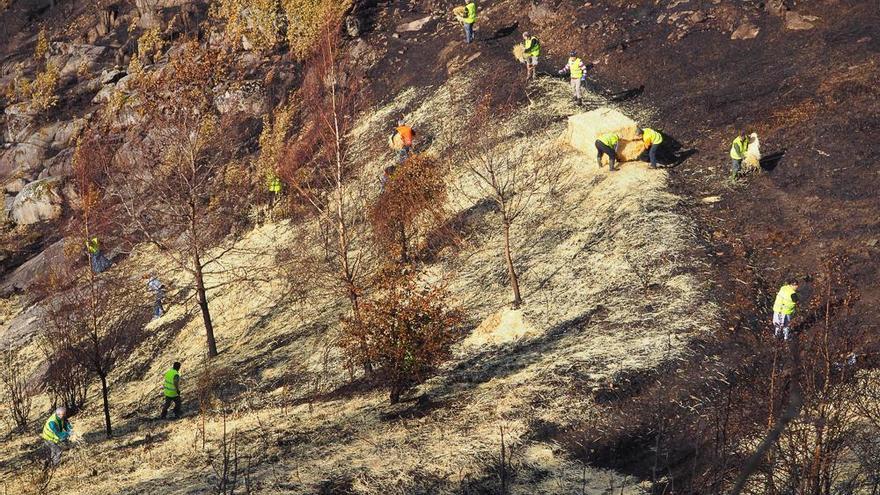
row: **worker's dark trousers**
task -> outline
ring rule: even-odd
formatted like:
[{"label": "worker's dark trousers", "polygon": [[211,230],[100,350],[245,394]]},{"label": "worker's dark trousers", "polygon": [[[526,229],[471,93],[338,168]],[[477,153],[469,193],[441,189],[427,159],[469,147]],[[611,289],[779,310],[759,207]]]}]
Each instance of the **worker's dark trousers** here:
[{"label": "worker's dark trousers", "polygon": [[180,418],[181,414],[181,399],[178,395],[178,397],[165,397],[164,404],[161,413],[160,418],[164,419],[167,415],[168,409],[171,403],[174,403],[174,407],[172,411],[176,418]]},{"label": "worker's dark trousers", "polygon": [[650,165],[653,169],[657,167],[657,159],[656,157],[659,146],[658,144],[652,144],[649,149],[649,155]]},{"label": "worker's dark trousers", "polygon": [[736,178],[741,168],[742,159],[732,159],[731,162],[731,177]]},{"label": "worker's dark trousers", "polygon": [[598,153],[597,158],[597,163],[601,168],[601,164],[603,155],[609,155],[609,166],[610,170],[614,170],[615,166],[616,158],[616,153],[614,149],[600,141],[596,139],[595,145],[597,149]]},{"label": "worker's dark trousers", "polygon": [[62,449],[60,445],[45,439],[43,441],[45,446],[47,450],[47,464],[51,464],[52,466],[56,466],[60,464],[62,453]]},{"label": "worker's dark trousers", "polygon": [[473,29],[474,25],[473,23],[463,23],[463,26],[465,34],[466,43],[471,43],[474,39],[474,33]]}]

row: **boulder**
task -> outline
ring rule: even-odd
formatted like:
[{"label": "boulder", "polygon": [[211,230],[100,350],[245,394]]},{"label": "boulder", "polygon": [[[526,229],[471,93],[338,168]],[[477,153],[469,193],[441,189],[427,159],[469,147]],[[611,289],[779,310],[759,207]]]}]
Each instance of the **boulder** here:
[{"label": "boulder", "polygon": [[61,48],[64,52],[69,53],[63,66],[59,64],[60,70],[61,79],[77,76],[83,67],[88,71],[95,70],[99,65],[99,60],[107,51],[107,47],[98,46],[87,44],[69,44],[65,43]]},{"label": "boulder", "polygon": [[47,161],[46,168],[47,175],[54,177],[68,177],[72,175],[73,171],[73,156],[75,151],[73,147],[70,147],[62,150],[49,160]]},{"label": "boulder", "polygon": [[808,30],[814,27],[813,23],[819,19],[818,17],[814,16],[803,15],[793,11],[789,11],[785,13],[785,29],[790,30]]},{"label": "boulder", "polygon": [[755,25],[747,21],[746,21],[738,27],[731,35],[730,39],[735,40],[741,40],[752,39],[756,37],[759,32],[759,28]]},{"label": "boulder", "polygon": [[85,127],[86,123],[85,119],[80,118],[61,123],[56,128],[52,141],[49,146],[50,149],[55,150],[63,149],[73,145],[80,134]]},{"label": "boulder", "polygon": [[252,80],[243,82],[227,89],[215,97],[215,104],[219,112],[223,114],[235,111],[242,112],[246,114],[259,116],[267,111],[266,105],[267,101],[264,89],[260,81]]},{"label": "boulder", "polygon": [[398,25],[394,30],[399,33],[406,32],[414,32],[419,31],[426,27],[430,23],[435,20],[434,15],[428,15],[428,16]]},{"label": "boulder", "polygon": [[15,196],[8,195],[4,195],[4,208],[3,212],[2,221],[0,221],[0,225],[1,225],[9,221],[10,217],[10,212],[11,214],[13,203],[14,205]]},{"label": "boulder", "polygon": [[44,221],[57,219],[61,215],[63,199],[59,192],[61,180],[57,178],[49,178],[35,181],[28,184],[16,195],[10,214],[13,221],[19,225],[28,225]]},{"label": "boulder", "polygon": [[4,189],[6,193],[15,194],[19,193],[22,189],[26,186],[27,182],[24,178],[19,178],[11,181],[6,184]]},{"label": "boulder", "polygon": [[5,177],[22,174],[29,174],[37,171],[42,165],[46,150],[46,146],[29,143],[20,143],[0,155],[0,176]]},{"label": "boulder", "polygon": [[27,102],[22,102],[7,106],[4,110],[6,117],[6,124],[3,137],[4,141],[15,143],[24,141],[29,134],[33,132],[35,122],[38,112],[31,108]]}]

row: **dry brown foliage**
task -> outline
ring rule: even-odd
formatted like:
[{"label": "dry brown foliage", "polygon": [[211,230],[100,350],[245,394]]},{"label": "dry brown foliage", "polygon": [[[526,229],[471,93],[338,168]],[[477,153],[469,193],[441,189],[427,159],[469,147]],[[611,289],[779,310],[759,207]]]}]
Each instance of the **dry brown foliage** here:
[{"label": "dry brown foliage", "polygon": [[389,259],[395,259],[405,264],[411,261],[413,244],[418,242],[426,233],[442,225],[445,218],[444,206],[447,196],[446,179],[448,172],[448,165],[430,156],[422,154],[411,157],[396,168],[392,176],[385,185],[382,195],[370,209],[369,218],[376,240]]},{"label": "dry brown foliage", "polygon": [[362,302],[360,319],[345,319],[343,345],[358,362],[370,362],[377,366],[376,375],[384,387],[389,389],[391,402],[396,404],[406,389],[425,380],[440,364],[450,356],[450,346],[459,338],[456,328],[462,320],[462,315],[452,302],[450,295],[443,286],[429,286],[420,281],[415,273],[410,271],[399,272],[392,267],[380,273],[376,286],[376,295]]}]

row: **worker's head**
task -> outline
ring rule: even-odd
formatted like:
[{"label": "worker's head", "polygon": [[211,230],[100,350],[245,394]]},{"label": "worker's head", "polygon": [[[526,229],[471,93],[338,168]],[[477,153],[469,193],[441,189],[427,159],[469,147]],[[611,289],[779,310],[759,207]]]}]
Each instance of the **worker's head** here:
[{"label": "worker's head", "polygon": [[179,362],[174,362],[173,365],[173,369],[176,370],[180,370],[181,366],[181,363]]},{"label": "worker's head", "polygon": [[55,414],[58,418],[63,419],[67,417],[68,413],[67,408],[63,406],[61,406],[56,408],[55,413]]},{"label": "worker's head", "polygon": [[638,137],[639,137],[643,136],[644,132],[644,129],[640,127],[639,126],[636,130],[636,133]]},{"label": "worker's head", "polygon": [[523,32],[523,39],[528,39],[529,37],[529,32],[525,31],[527,32]]},{"label": "worker's head", "polygon": [[405,120],[402,116],[397,119],[397,124],[398,126],[402,126],[405,125]]},{"label": "worker's head", "polygon": [[571,50],[570,53],[570,57],[576,57],[577,53],[577,51],[575,50]]}]

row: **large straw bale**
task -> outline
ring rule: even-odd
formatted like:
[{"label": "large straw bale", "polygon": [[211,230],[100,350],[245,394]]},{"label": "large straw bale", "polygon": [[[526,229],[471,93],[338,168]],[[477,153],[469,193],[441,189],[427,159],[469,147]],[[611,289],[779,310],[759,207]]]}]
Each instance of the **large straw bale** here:
[{"label": "large straw bale", "polygon": [[636,135],[636,123],[631,119],[616,109],[603,107],[592,111],[573,115],[568,118],[568,126],[563,136],[563,140],[579,151],[591,156],[595,156],[597,151],[594,143],[599,136],[609,132],[616,132],[623,139],[634,139]]},{"label": "large straw bale", "polygon": [[643,141],[639,139],[625,139],[621,133],[621,137],[617,151],[617,160],[621,162],[625,162],[638,160],[644,151],[645,147]]},{"label": "large straw bale", "polygon": [[757,133],[751,133],[750,139],[745,158],[742,164],[742,173],[752,173],[760,170],[760,160],[761,158],[760,143]]}]

